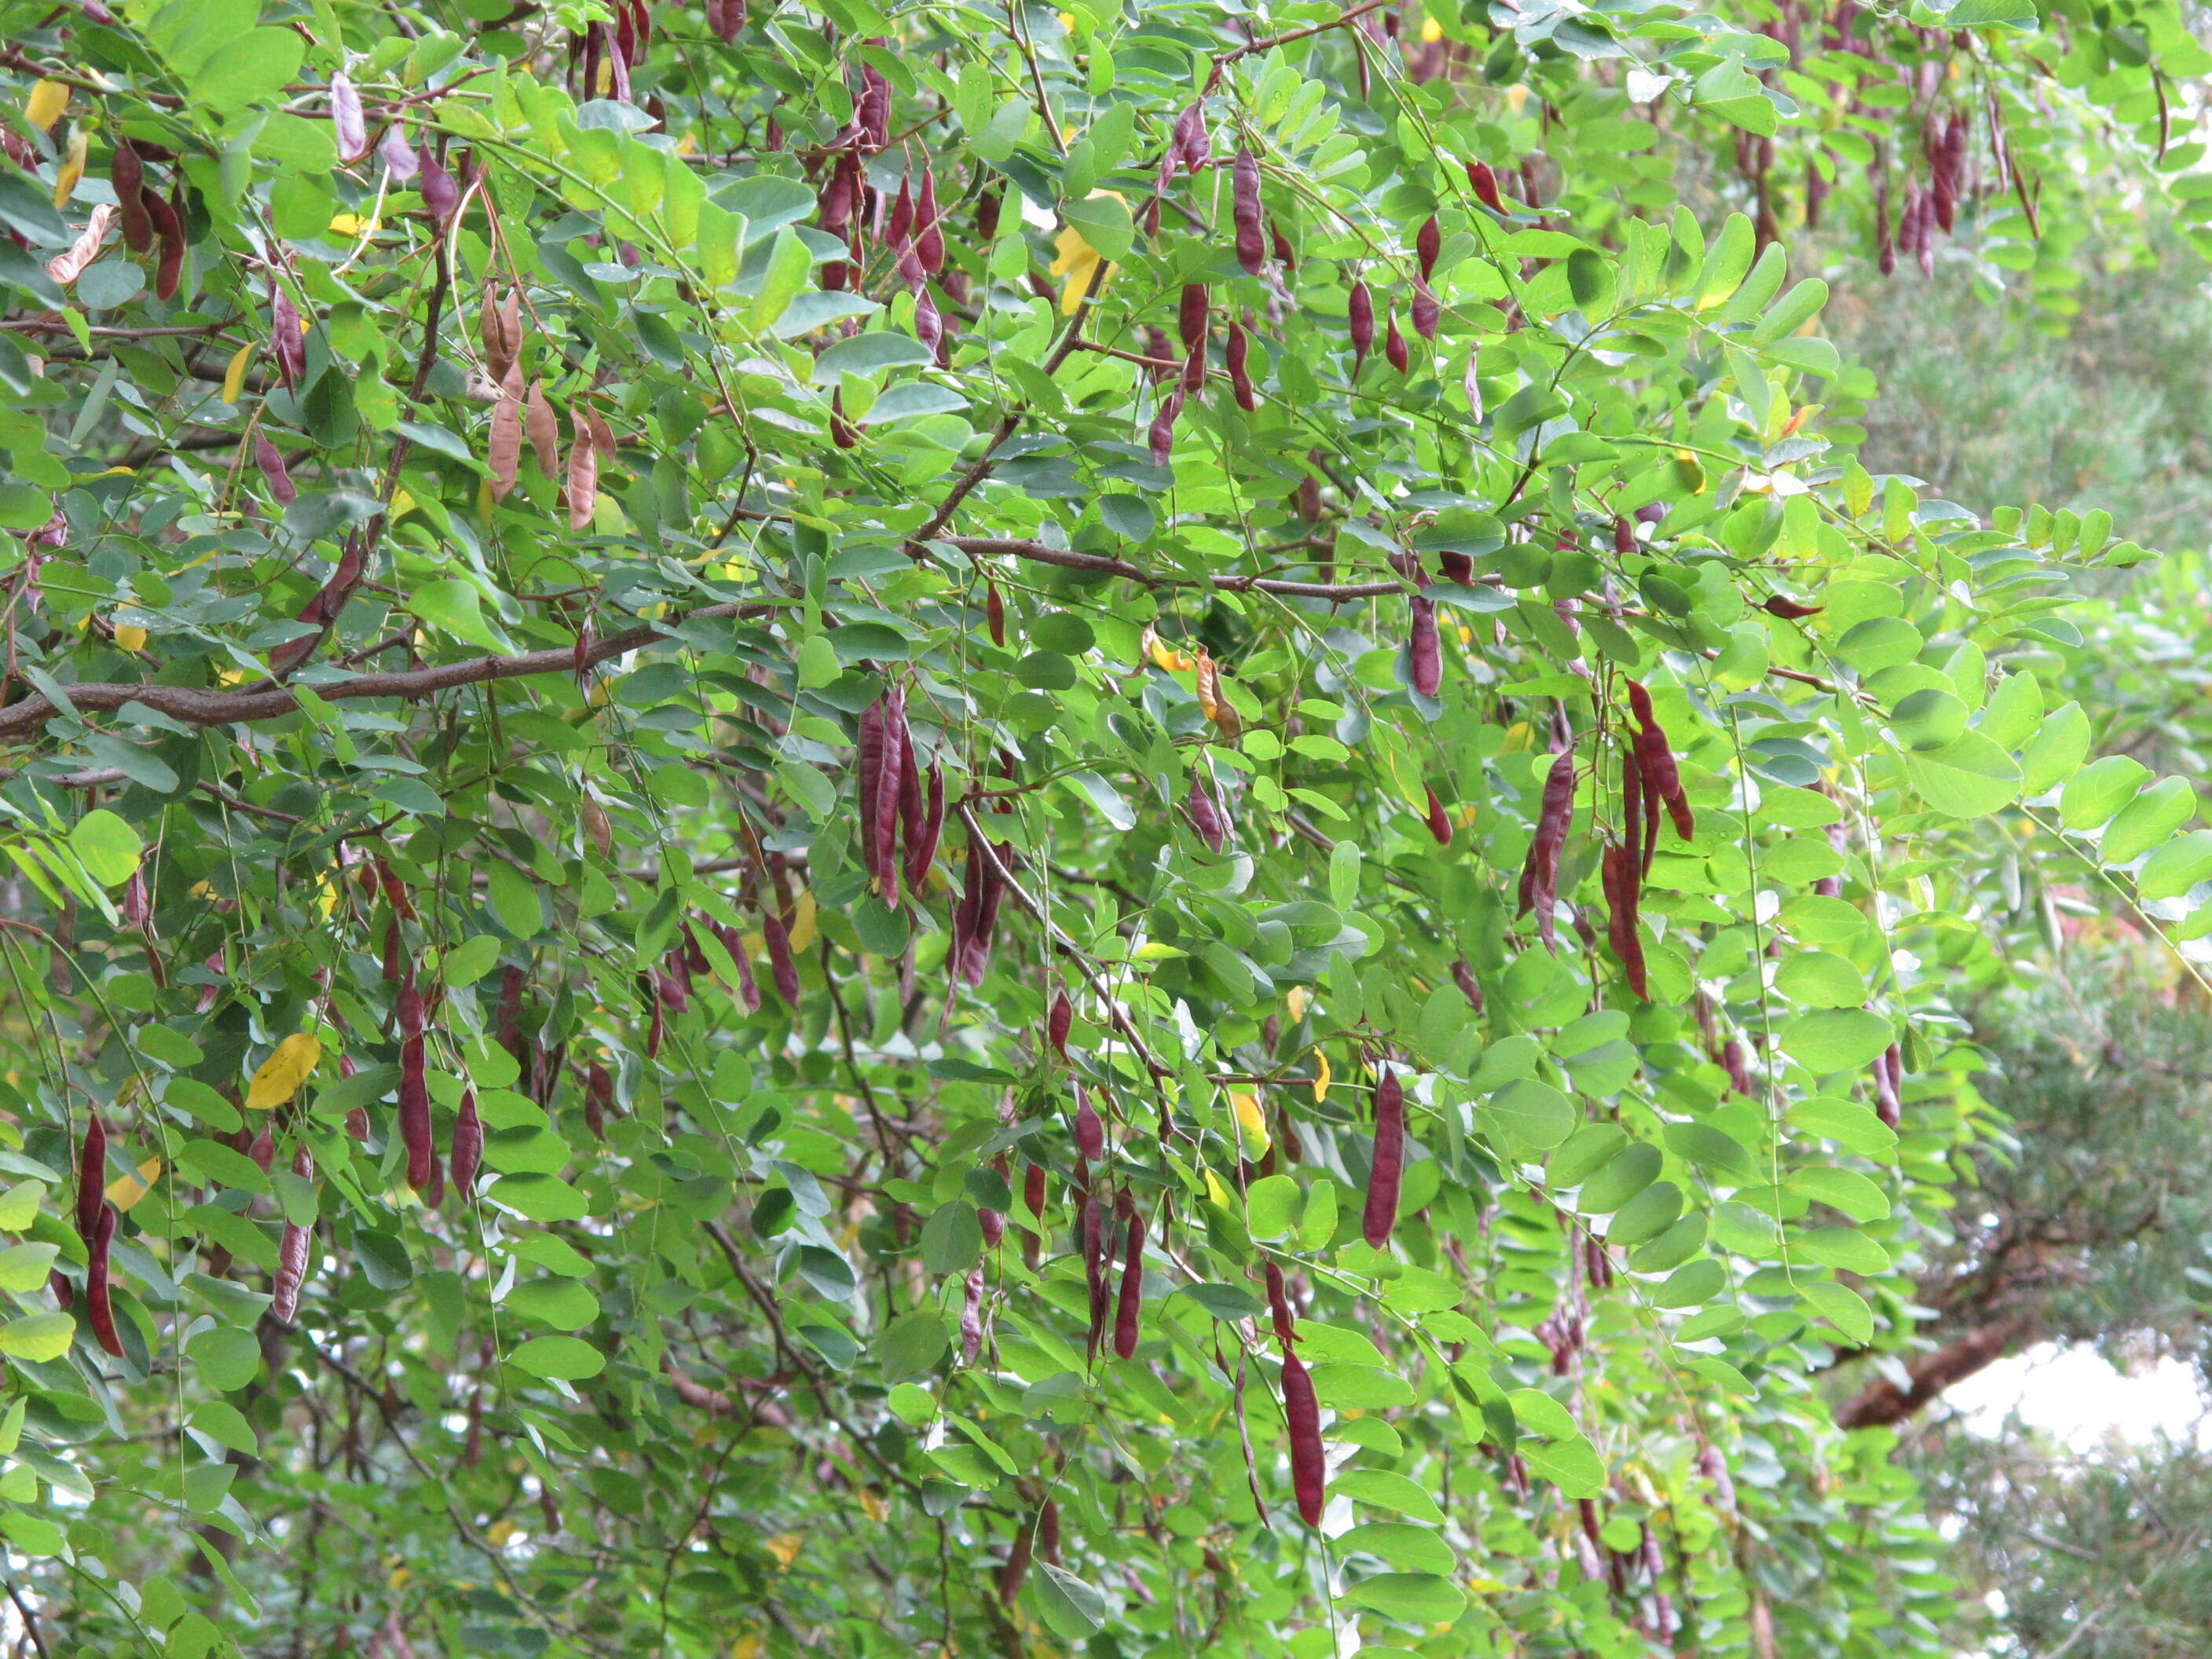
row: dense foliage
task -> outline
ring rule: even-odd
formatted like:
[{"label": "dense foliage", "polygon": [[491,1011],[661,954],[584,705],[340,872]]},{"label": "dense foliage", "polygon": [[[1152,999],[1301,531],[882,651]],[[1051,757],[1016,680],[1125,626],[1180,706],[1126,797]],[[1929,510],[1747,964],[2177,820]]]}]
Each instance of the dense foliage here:
[{"label": "dense foliage", "polygon": [[1352,1651],[1552,1655],[1937,1653],[1954,1589],[1887,1429],[1840,1430],[1821,1375],[1914,1350],[1914,1272],[1959,1242],[1949,1188],[1990,1127],[1962,1011],[2053,924],[2052,883],[2102,883],[2179,939],[2212,923],[2190,785],[2092,750],[2092,714],[2069,696],[2075,579],[2146,557],[2096,513],[1967,509],[1851,457],[1869,387],[1815,331],[1826,285],[1791,270],[1786,239],[1814,216],[1886,267],[1961,258],[2054,305],[2043,251],[2097,233],[2125,190],[2196,200],[2178,82],[2209,66],[2173,7],[1960,0],[1948,11],[1614,6],[674,5],[4,3],[0,523],[7,527],[5,1043],[6,1536],[11,1601],[49,1652],[462,1654]]}]

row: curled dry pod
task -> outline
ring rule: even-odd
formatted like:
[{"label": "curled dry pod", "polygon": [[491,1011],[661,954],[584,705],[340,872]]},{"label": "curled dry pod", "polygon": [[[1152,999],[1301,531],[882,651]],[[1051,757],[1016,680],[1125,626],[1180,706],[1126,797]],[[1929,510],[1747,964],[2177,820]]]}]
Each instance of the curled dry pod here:
[{"label": "curled dry pod", "polygon": [[347,166],[366,155],[369,148],[362,108],[357,88],[343,71],[333,73],[329,86],[329,102],[339,164]]},{"label": "curled dry pod", "polygon": [[1432,787],[1426,787],[1427,801],[1425,820],[1429,830],[1439,846],[1449,846],[1453,838],[1453,828],[1444,805]]},{"label": "curled dry pod", "polygon": [[130,139],[125,137],[118,141],[110,165],[110,182],[116,198],[125,244],[134,253],[143,256],[151,251],[155,241],[155,224],[143,197],[143,170],[141,157]]},{"label": "curled dry pod", "polygon": [[[302,1226],[287,1222],[280,1242],[279,1261],[273,1285],[272,1310],[277,1319],[289,1324],[295,1318],[300,1294],[310,1262],[313,1235],[313,1224]],[[292,1174],[303,1179],[313,1179],[313,1164],[307,1147],[296,1149],[291,1164]]]},{"label": "curled dry pod", "polygon": [[1075,1091],[1078,1107],[1075,1121],[1075,1137],[1079,1154],[1087,1161],[1096,1162],[1104,1158],[1107,1146],[1103,1121],[1091,1103],[1087,1091],[1078,1083]]},{"label": "curled dry pod", "polygon": [[1146,1235],[1145,1222],[1125,1194],[1122,1201],[1127,1226],[1126,1252],[1115,1320],[1114,1348],[1117,1356],[1126,1360],[1133,1358],[1139,1342],[1142,1299],[1143,1258]]},{"label": "curled dry pod", "polygon": [[436,1173],[423,1039],[417,1036],[407,1038],[402,1044],[401,1074],[398,1094],[398,1119],[408,1158],[408,1182],[418,1192],[428,1187]]},{"label": "curled dry pod", "polygon": [[114,1319],[111,1297],[111,1246],[118,1222],[117,1212],[103,1206],[88,1241],[89,1252],[85,1285],[85,1299],[88,1320],[101,1348],[112,1357],[121,1358],[125,1352]]},{"label": "curled dry pod", "polygon": [[523,398],[521,413],[522,427],[540,472],[548,478],[557,478],[560,472],[558,421],[538,380],[532,379]]},{"label": "curled dry pod", "polygon": [[1220,811],[1200,775],[1194,771],[1191,777],[1186,809],[1194,828],[1212,852],[1219,854],[1225,845],[1226,827]]},{"label": "curled dry pod", "polygon": [[1410,361],[1409,349],[1400,329],[1394,311],[1386,318],[1385,357],[1395,371],[1403,374],[1408,371]]},{"label": "curled dry pod", "polygon": [[1318,1527],[1326,1504],[1326,1463],[1320,1428],[1317,1398],[1308,1370],[1296,1355],[1285,1351],[1283,1360],[1282,1383],[1294,1490],[1300,1515],[1309,1526]]},{"label": "curled dry pod", "polygon": [[93,1237],[105,1205],[107,1135],[97,1110],[92,1113],[81,1143],[75,1221],[80,1237],[88,1241]]},{"label": "curled dry pod", "polygon": [[1355,351],[1354,377],[1356,378],[1371,347],[1374,335],[1374,314],[1371,295],[1364,280],[1355,280],[1351,288],[1348,303],[1348,323],[1350,337]]},{"label": "curled dry pod", "polygon": [[1286,1354],[1290,1352],[1296,1340],[1294,1315],[1289,1303],[1285,1277],[1279,1264],[1271,1260],[1265,1266],[1266,1289],[1274,1333]]},{"label": "curled dry pod", "polygon": [[1443,672],[1440,637],[1434,601],[1417,596],[1410,601],[1412,615],[1408,646],[1409,674],[1413,689],[1421,696],[1432,698],[1440,693]]},{"label": "curled dry pod", "polygon": [[481,1168],[485,1134],[473,1090],[464,1091],[453,1132],[449,1162],[452,1179],[465,1204],[472,1194],[475,1181]]},{"label": "curled dry pod", "polygon": [[1405,1118],[1402,1088],[1387,1063],[1381,1070],[1374,1095],[1375,1133],[1372,1164],[1363,1215],[1363,1237],[1374,1249],[1387,1249],[1395,1228],[1401,1187],[1405,1151]]},{"label": "curled dry pod", "polygon": [[518,366],[508,364],[490,420],[487,452],[491,494],[495,501],[502,503],[518,483],[523,439],[523,382]]},{"label": "curled dry pod", "polygon": [[1073,1014],[1072,1003],[1063,988],[1056,994],[1048,1011],[1047,1024],[1047,1036],[1048,1043],[1064,1062],[1067,1060],[1066,1042],[1072,1029]]},{"label": "curled dry pod", "polygon": [[1245,331],[1237,321],[1231,319],[1228,325],[1225,355],[1225,366],[1234,397],[1239,407],[1249,413],[1258,411],[1259,403],[1249,371],[1249,341]]},{"label": "curled dry pod", "polygon": [[1239,148],[1232,168],[1232,204],[1237,254],[1241,265],[1249,276],[1258,277],[1263,274],[1267,254],[1267,243],[1261,201],[1261,171],[1256,156],[1247,148]]},{"label": "curled dry pod", "polygon": [[1182,289],[1178,317],[1179,336],[1182,348],[1187,353],[1200,346],[1207,338],[1209,303],[1208,290],[1203,283],[1187,283]]},{"label": "curled dry pod", "polygon": [[597,507],[598,452],[586,419],[572,412],[572,440],[563,491],[571,530],[580,532],[592,526]]},{"label": "curled dry pod", "polygon": [[1005,607],[1003,599],[994,582],[987,582],[986,607],[987,626],[994,646],[1001,649],[1006,647],[1007,635]]}]

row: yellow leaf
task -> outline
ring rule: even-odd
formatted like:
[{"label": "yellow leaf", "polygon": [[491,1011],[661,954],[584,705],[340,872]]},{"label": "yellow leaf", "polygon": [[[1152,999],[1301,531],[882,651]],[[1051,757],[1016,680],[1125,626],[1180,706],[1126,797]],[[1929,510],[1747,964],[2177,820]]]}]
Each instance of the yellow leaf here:
[{"label": "yellow leaf", "polygon": [[147,1194],[152,1184],[159,1176],[163,1166],[160,1158],[149,1158],[140,1164],[135,1173],[118,1178],[106,1188],[106,1197],[119,1211],[127,1212]]},{"label": "yellow leaf", "polygon": [[222,398],[224,404],[235,406],[242,394],[245,374],[257,348],[258,342],[249,342],[236,351],[229,361],[223,380]]},{"label": "yellow leaf", "polygon": [[766,1547],[777,1559],[781,1566],[787,1570],[797,1558],[802,1547],[802,1540],[798,1534],[787,1533],[779,1534],[766,1540]]},{"label": "yellow leaf", "polygon": [[1529,88],[1524,84],[1516,84],[1506,88],[1505,96],[1510,108],[1516,116],[1524,108],[1529,96]]},{"label": "yellow leaf", "polygon": [[758,1659],[763,1650],[760,1638],[756,1634],[748,1632],[738,1638],[732,1648],[730,1659]]},{"label": "yellow leaf", "polygon": [[1231,1195],[1209,1165],[1204,1171],[1208,1201],[1221,1207],[1229,1206]]},{"label": "yellow leaf", "polygon": [[1433,16],[1425,19],[1420,33],[1420,39],[1424,44],[1432,44],[1443,40],[1443,32],[1440,21]]},{"label": "yellow leaf", "polygon": [[881,1523],[888,1517],[888,1508],[882,1499],[872,1489],[862,1488],[860,1494],[860,1501],[865,1512],[872,1522]]},{"label": "yellow leaf", "polygon": [[328,228],[330,232],[349,237],[358,235],[370,222],[355,215],[341,213],[333,216],[329,222]]},{"label": "yellow leaf", "polygon": [[33,86],[25,107],[26,117],[31,125],[43,131],[52,127],[67,110],[71,96],[71,88],[60,82],[41,79]]},{"label": "yellow leaf", "polygon": [[1265,1157],[1272,1145],[1261,1109],[1255,1094],[1247,1091],[1231,1091],[1231,1097],[1232,1109],[1238,1123],[1240,1140],[1246,1159],[1255,1162]]},{"label": "yellow leaf", "polygon": [[53,206],[58,210],[69,202],[83,174],[88,152],[88,131],[80,127],[72,134],[58,171],[52,198]]},{"label": "yellow leaf", "polygon": [[1325,1052],[1316,1050],[1317,1070],[1312,1085],[1314,1097],[1317,1103],[1324,1100],[1332,1078],[1332,1073],[1328,1058]]},{"label": "yellow leaf", "polygon": [[487,1528],[485,1535],[488,1540],[495,1546],[504,1546],[517,1530],[515,1523],[510,1520],[502,1518]]},{"label": "yellow leaf", "polygon": [[248,1109],[266,1111],[291,1100],[319,1063],[323,1048],[317,1036],[302,1031],[284,1038],[254,1074],[244,1103]]},{"label": "yellow leaf", "polygon": [[794,905],[793,921],[789,933],[789,944],[794,953],[810,948],[818,937],[817,904],[810,889],[800,893]]},{"label": "yellow leaf", "polygon": [[333,915],[337,905],[339,896],[333,877],[327,872],[318,878],[316,888],[318,907],[323,917],[327,920]]},{"label": "yellow leaf", "polygon": [[123,650],[134,653],[143,650],[148,642],[148,632],[143,627],[130,624],[118,624],[113,630],[115,643]]},{"label": "yellow leaf", "polygon": [[403,488],[395,490],[391,500],[390,509],[390,518],[394,520],[416,507],[416,502],[411,494]]},{"label": "yellow leaf", "polygon": [[234,667],[217,670],[217,676],[220,684],[234,685],[243,683],[246,674],[244,670]]},{"label": "yellow leaf", "polygon": [[1074,316],[1085,299],[1096,290],[1102,293],[1111,268],[1101,273],[1102,256],[1090,246],[1079,229],[1071,225],[1060,233],[1055,241],[1056,257],[1049,270],[1050,275],[1065,276],[1060,298],[1060,310],[1064,315]]},{"label": "yellow leaf", "polygon": [[1287,1010],[1293,1023],[1303,1018],[1309,1002],[1309,996],[1305,987],[1294,984],[1285,994],[1285,1003]]},{"label": "yellow leaf", "polygon": [[1140,640],[1144,651],[1156,666],[1166,672],[1188,672],[1196,668],[1196,659],[1186,653],[1166,645],[1158,636],[1154,628],[1148,624]]},{"label": "yellow leaf", "polygon": [[393,1569],[387,1579],[387,1588],[396,1590],[403,1587],[411,1577],[410,1570],[404,1565]]}]

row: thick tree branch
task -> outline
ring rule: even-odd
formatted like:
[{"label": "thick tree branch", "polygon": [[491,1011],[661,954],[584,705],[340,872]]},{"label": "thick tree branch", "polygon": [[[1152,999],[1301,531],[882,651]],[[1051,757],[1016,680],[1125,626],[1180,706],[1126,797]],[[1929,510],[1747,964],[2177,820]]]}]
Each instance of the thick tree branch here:
[{"label": "thick tree branch", "polygon": [[2030,1328],[2032,1320],[2023,1314],[1978,1328],[1907,1364],[1908,1384],[1902,1388],[1886,1377],[1872,1382],[1837,1412],[1836,1423],[1844,1429],[1894,1425],[1913,1416],[1944,1391],[2001,1358]]}]

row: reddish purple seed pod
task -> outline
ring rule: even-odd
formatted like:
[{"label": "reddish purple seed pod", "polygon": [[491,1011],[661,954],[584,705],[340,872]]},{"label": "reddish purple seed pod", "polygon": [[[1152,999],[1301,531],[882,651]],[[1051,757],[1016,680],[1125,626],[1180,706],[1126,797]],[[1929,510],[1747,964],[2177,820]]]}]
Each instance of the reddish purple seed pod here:
[{"label": "reddish purple seed pod", "polygon": [[1411,306],[1411,313],[1415,331],[1425,339],[1433,342],[1439,333],[1441,313],[1439,303],[1425,282],[1416,280]]},{"label": "reddish purple seed pod", "polygon": [[1024,1195],[1024,1201],[1031,1214],[1042,1221],[1048,1197],[1048,1176],[1042,1166],[1032,1163],[1025,1170]]},{"label": "reddish purple seed pod", "polygon": [[986,607],[987,625],[994,646],[1001,649],[1005,648],[1006,642],[1006,613],[1003,599],[994,581],[987,584]]},{"label": "reddish purple seed pod", "polygon": [[1371,295],[1364,280],[1355,280],[1351,288],[1348,306],[1349,335],[1355,351],[1354,377],[1356,378],[1372,345],[1374,336],[1374,313]]},{"label": "reddish purple seed pod", "polygon": [[1405,1152],[1405,1120],[1402,1088],[1387,1064],[1382,1068],[1374,1093],[1375,1134],[1372,1164],[1363,1216],[1363,1237],[1372,1248],[1387,1249],[1395,1227],[1400,1200]]},{"label": "reddish purple seed pod", "polygon": [[75,1223],[81,1238],[89,1241],[96,1232],[105,1206],[107,1135],[97,1110],[92,1113],[81,1144]]},{"label": "reddish purple seed pod", "polygon": [[364,156],[368,151],[366,125],[358,91],[343,71],[333,74],[329,85],[329,99],[339,163],[347,166]]},{"label": "reddish purple seed pod", "polygon": [[1437,216],[1432,213],[1423,223],[1417,233],[1416,249],[1420,276],[1425,283],[1432,277],[1441,246],[1440,223]]},{"label": "reddish purple seed pod", "polygon": [[1233,319],[1229,323],[1225,351],[1225,366],[1234,397],[1239,407],[1249,413],[1257,412],[1259,403],[1249,371],[1249,344],[1247,334],[1239,323]]},{"label": "reddish purple seed pod", "polygon": [[1138,1346],[1142,1301],[1143,1256],[1146,1233],[1144,1221],[1125,1194],[1123,1202],[1127,1223],[1126,1255],[1115,1316],[1114,1346],[1116,1355],[1124,1360],[1133,1358]]},{"label": "reddish purple seed pod", "polygon": [[1211,157],[1210,139],[1204,118],[1203,99],[1191,102],[1179,115],[1174,127],[1173,149],[1185,173],[1194,173],[1206,165]]},{"label": "reddish purple seed pod", "polygon": [[88,1322],[101,1348],[112,1357],[123,1358],[125,1353],[112,1313],[110,1286],[111,1267],[110,1253],[117,1221],[116,1211],[102,1206],[90,1240],[85,1297]]},{"label": "reddish purple seed pod", "polygon": [[1319,1423],[1317,1398],[1310,1377],[1302,1362],[1286,1350],[1283,1361],[1282,1385],[1294,1489],[1300,1515],[1309,1526],[1318,1527],[1326,1504],[1326,1464]]},{"label": "reddish purple seed pod", "polygon": [[1640,727],[1636,741],[1644,776],[1665,805],[1682,841],[1692,839],[1695,821],[1680,780],[1679,769],[1664,731],[1656,720],[1650,696],[1642,684],[1627,682],[1632,708]]},{"label": "reddish purple seed pod", "polygon": [[465,1204],[472,1193],[475,1181],[481,1167],[484,1133],[473,1090],[464,1091],[453,1132],[449,1164],[453,1181]]},{"label": "reddish purple seed pod", "polygon": [[402,1068],[398,1098],[398,1122],[408,1158],[409,1186],[420,1192],[430,1185],[435,1174],[429,1097],[427,1088],[425,1042],[419,1035],[409,1037],[402,1044]]},{"label": "reddish purple seed pod", "polygon": [[1440,692],[1443,674],[1441,644],[1434,601],[1417,596],[1410,601],[1412,615],[1408,644],[1409,674],[1413,690],[1425,697],[1436,697]]},{"label": "reddish purple seed pod", "polygon": [[1261,201],[1261,171],[1257,159],[1248,148],[1240,148],[1234,161],[1232,173],[1232,204],[1237,252],[1240,264],[1247,274],[1256,278],[1263,274],[1267,254],[1267,243]]},{"label": "reddish purple seed pod", "polygon": [[[280,1239],[279,1265],[273,1283],[272,1311],[277,1319],[289,1324],[296,1316],[299,1296],[311,1261],[313,1226],[302,1226],[288,1223]],[[312,1158],[306,1147],[296,1148],[291,1164],[292,1174],[303,1179],[312,1179],[314,1171]]]},{"label": "reddish purple seed pod", "polygon": [[1155,467],[1165,467],[1172,458],[1174,428],[1186,395],[1179,383],[1162,401],[1148,434],[1149,452]]},{"label": "reddish purple seed pod", "polygon": [[1056,994],[1048,1012],[1047,1028],[1048,1042],[1064,1061],[1067,1060],[1066,1042],[1072,1029],[1073,1012],[1072,1003],[1064,989]]},{"label": "reddish purple seed pod", "polygon": [[763,912],[763,943],[770,961],[773,981],[777,992],[788,1008],[795,1009],[799,998],[799,983],[787,930],[780,917],[771,911]]},{"label": "reddish purple seed pod", "polygon": [[905,872],[908,886],[918,896],[933,866],[940,842],[945,807],[945,779],[941,762],[933,761],[928,774],[918,833],[910,836],[907,842]]},{"label": "reddish purple seed pod", "polygon": [[1095,1162],[1103,1158],[1106,1152],[1106,1138],[1103,1121],[1091,1103],[1086,1091],[1079,1083],[1076,1086],[1078,1109],[1075,1121],[1075,1134],[1079,1152],[1087,1161]]},{"label": "reddish purple seed pod", "polygon": [[1294,1315],[1289,1303],[1285,1279],[1279,1265],[1272,1260],[1266,1264],[1265,1273],[1267,1293],[1274,1333],[1287,1355],[1296,1340]]},{"label": "reddish purple seed pod", "polygon": [[1449,846],[1453,838],[1453,829],[1444,805],[1433,787],[1426,787],[1427,804],[1425,819],[1431,833],[1439,846]]},{"label": "reddish purple seed pod", "polygon": [[1179,337],[1184,350],[1188,352],[1202,345],[1207,336],[1209,305],[1208,291],[1205,284],[1189,283],[1182,287],[1178,314]]},{"label": "reddish purple seed pod", "polygon": [[1485,162],[1476,161],[1467,163],[1467,173],[1470,185],[1483,204],[1501,216],[1508,211],[1501,196],[1494,171]]},{"label": "reddish purple seed pod", "polygon": [[1407,373],[1410,363],[1409,349],[1400,329],[1394,311],[1386,317],[1385,356],[1391,367],[1401,374]]},{"label": "reddish purple seed pod", "polygon": [[922,269],[928,275],[934,277],[943,270],[945,255],[945,245],[933,168],[925,166],[921,194],[917,204],[915,247]]},{"label": "reddish purple seed pod", "polygon": [[1193,827],[1212,852],[1219,854],[1225,845],[1226,827],[1219,809],[1200,775],[1194,771],[1190,782],[1186,809]]}]

